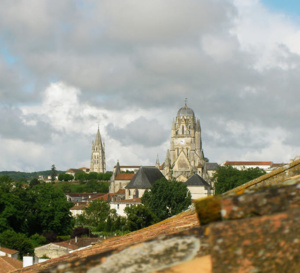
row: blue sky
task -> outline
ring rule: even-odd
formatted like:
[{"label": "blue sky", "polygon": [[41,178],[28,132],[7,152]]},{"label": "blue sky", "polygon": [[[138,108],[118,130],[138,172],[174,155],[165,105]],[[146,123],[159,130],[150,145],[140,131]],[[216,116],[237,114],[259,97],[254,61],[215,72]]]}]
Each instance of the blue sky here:
[{"label": "blue sky", "polygon": [[300,1],[298,0],[261,0],[262,3],[271,10],[293,16],[298,17],[300,17]]}]

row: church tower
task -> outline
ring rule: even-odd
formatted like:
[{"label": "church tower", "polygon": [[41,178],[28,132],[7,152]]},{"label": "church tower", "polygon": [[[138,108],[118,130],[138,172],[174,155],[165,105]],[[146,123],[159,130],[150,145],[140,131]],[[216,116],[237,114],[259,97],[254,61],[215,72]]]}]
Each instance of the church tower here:
[{"label": "church tower", "polygon": [[90,172],[104,173],[106,172],[105,153],[105,146],[104,142],[102,142],[100,133],[99,126],[98,129],[95,140],[92,144],[92,150],[91,159]]},{"label": "church tower", "polygon": [[178,110],[176,118],[172,123],[171,132],[170,149],[167,153],[163,172],[166,177],[170,177],[179,181],[185,182],[191,176],[196,173],[206,179],[206,163],[204,159],[204,155],[202,147],[200,120],[196,118],[193,110],[187,106],[186,101],[184,106]]}]

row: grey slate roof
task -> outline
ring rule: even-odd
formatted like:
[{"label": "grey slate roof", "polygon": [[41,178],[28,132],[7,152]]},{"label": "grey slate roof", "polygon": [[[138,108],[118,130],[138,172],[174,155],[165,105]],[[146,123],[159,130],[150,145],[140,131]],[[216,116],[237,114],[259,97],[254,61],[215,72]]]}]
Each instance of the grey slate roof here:
[{"label": "grey slate roof", "polygon": [[142,189],[147,189],[151,188],[154,183],[155,182],[160,179],[164,177],[163,175],[158,168],[154,167],[141,167],[135,175],[130,182],[126,187],[126,189],[137,189],[135,188]]},{"label": "grey slate roof", "polygon": [[185,182],[187,186],[205,186],[203,187],[208,188],[212,189],[212,188],[209,184],[209,183],[205,181],[202,177],[197,174],[195,174],[191,177]]},{"label": "grey slate roof", "polygon": [[177,116],[194,116],[194,111],[186,105],[185,106],[179,109],[177,113]]},{"label": "grey slate roof", "polygon": [[208,162],[207,161],[206,166],[207,171],[212,171],[217,170],[218,166],[219,167],[218,163],[214,163]]}]

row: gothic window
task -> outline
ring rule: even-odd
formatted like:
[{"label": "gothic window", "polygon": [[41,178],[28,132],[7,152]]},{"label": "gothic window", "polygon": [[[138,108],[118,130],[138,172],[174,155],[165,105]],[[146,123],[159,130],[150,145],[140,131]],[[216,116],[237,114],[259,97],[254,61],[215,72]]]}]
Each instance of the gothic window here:
[{"label": "gothic window", "polygon": [[189,153],[189,152],[188,148],[186,152],[187,154],[187,158]]},{"label": "gothic window", "polygon": [[182,125],[182,134],[184,134],[184,125]]}]

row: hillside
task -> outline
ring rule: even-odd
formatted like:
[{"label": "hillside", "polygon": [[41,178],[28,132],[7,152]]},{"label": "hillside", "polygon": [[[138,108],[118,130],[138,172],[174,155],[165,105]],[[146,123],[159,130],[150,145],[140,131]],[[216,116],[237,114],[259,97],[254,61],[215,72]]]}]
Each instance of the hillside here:
[{"label": "hillside", "polygon": [[[48,176],[46,175],[51,175],[51,170],[44,170],[46,171],[30,172],[26,172],[8,171],[2,171],[0,172],[0,176],[6,175],[10,176],[13,180],[24,180],[29,181],[33,179],[34,178],[38,178],[39,175]],[[65,171],[61,171],[57,170],[56,171],[58,174],[65,173]]]}]

